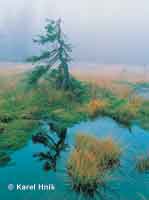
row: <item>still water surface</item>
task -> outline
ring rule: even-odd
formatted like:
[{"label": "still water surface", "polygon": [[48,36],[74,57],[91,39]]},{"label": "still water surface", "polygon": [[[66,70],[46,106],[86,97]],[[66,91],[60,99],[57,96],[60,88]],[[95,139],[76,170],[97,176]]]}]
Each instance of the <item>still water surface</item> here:
[{"label": "still water surface", "polygon": [[[133,126],[131,130],[121,126],[113,120],[109,118],[99,118],[93,121],[83,122],[72,127],[68,129],[66,138],[66,142],[68,146],[67,150],[61,152],[60,158],[57,161],[57,172],[52,171],[44,172],[42,162],[37,161],[33,156],[34,153],[41,151],[45,151],[46,148],[38,144],[33,144],[31,140],[24,148],[20,150],[15,152],[12,156],[13,161],[15,162],[14,164],[0,169],[0,199],[10,200],[75,200],[79,199],[79,195],[73,191],[68,183],[69,179],[66,172],[66,164],[68,156],[74,145],[75,137],[75,133],[82,132],[92,134],[100,138],[111,136],[120,144],[123,150],[123,154],[121,158],[121,166],[117,169],[112,172],[112,178],[107,183],[107,190],[101,193],[104,194],[104,199],[107,200],[111,199],[115,200],[119,199],[124,200],[141,200],[141,195],[142,195],[149,199],[149,174],[141,174],[135,169],[136,158],[138,155],[142,155],[142,153],[149,151],[149,132],[142,129],[136,125]],[[53,191],[17,191],[15,190],[11,192],[7,190],[7,186],[9,183],[16,184],[54,184],[56,189]],[[97,193],[96,198],[100,200],[100,197]],[[81,197],[82,200],[86,200],[86,197]]]}]

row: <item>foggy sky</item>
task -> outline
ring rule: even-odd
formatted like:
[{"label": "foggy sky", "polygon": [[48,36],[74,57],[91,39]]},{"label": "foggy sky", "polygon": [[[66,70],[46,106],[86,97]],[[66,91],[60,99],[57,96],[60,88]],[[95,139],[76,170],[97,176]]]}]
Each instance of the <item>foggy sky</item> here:
[{"label": "foggy sky", "polygon": [[32,38],[36,35],[40,33],[44,26],[45,18],[51,18],[56,19],[61,17],[63,21],[63,31],[68,35],[69,41],[74,45],[73,54],[74,61],[92,62],[110,64],[116,63],[125,64],[149,64],[149,0],[10,0],[0,0],[0,60],[21,60],[37,52],[37,47],[32,42]]}]

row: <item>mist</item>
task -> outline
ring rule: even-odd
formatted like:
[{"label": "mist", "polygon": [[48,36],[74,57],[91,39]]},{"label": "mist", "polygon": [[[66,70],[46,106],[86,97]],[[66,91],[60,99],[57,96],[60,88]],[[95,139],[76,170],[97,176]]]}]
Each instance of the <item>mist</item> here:
[{"label": "mist", "polygon": [[96,0],[92,1],[88,0],[77,0],[73,1],[69,0],[65,0],[61,1],[57,0],[12,0],[14,1],[6,0],[4,1],[0,0],[0,60],[19,61],[23,61],[28,57],[35,54],[39,51],[39,47],[33,44],[32,40],[37,34],[41,33],[44,27],[46,18],[56,19],[61,17],[63,24],[63,30],[67,35],[69,40],[73,46],[73,57],[76,62],[86,62],[108,64],[149,64],[149,54],[148,56],[149,48],[149,0],[104,0]]}]

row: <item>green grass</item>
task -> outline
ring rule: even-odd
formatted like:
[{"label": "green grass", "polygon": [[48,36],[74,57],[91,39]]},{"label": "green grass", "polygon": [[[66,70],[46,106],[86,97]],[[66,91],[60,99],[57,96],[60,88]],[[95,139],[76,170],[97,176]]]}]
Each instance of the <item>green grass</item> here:
[{"label": "green grass", "polygon": [[6,125],[5,124],[5,129],[0,135],[0,150],[4,151],[8,151],[10,152],[20,148],[24,146],[28,141],[28,140],[31,136],[32,132],[35,128],[37,126],[36,122],[32,121],[24,120],[15,120]]},{"label": "green grass", "polygon": [[145,129],[149,130],[149,101],[145,101],[145,103],[144,101],[139,110],[139,112],[137,118],[140,125],[141,126]]},{"label": "green grass", "polygon": [[48,80],[42,81],[36,86],[32,87],[27,87],[25,80],[25,74],[22,75],[10,75],[6,78],[1,78],[0,81],[1,85],[0,86],[0,149],[9,147],[11,149],[15,149],[19,148],[25,144],[33,131],[34,127],[38,125],[38,120],[45,118],[54,120],[58,122],[63,127],[67,128],[75,124],[88,119],[100,116],[108,116],[125,125],[131,126],[132,122],[136,121],[144,128],[149,129],[149,125],[148,121],[149,117],[149,101],[142,101],[138,103],[137,101],[133,101],[127,98],[121,98],[117,96],[111,91],[105,88],[94,86],[95,89],[92,89],[92,85],[73,79],[73,92],[69,91],[57,90],[51,81]]},{"label": "green grass", "polygon": [[87,118],[87,117],[84,111],[82,111],[82,106],[81,99],[78,98],[74,100],[70,92],[59,90],[53,87],[49,81],[42,82],[37,86],[30,88],[21,80],[24,80],[24,75],[14,82],[12,76],[10,79],[4,80],[1,79],[0,94],[0,150],[7,151],[13,151],[20,148],[24,146],[31,137],[33,131],[38,125],[38,121],[44,118],[52,119],[56,121],[64,127],[72,126],[75,123]]},{"label": "green grass", "polygon": [[96,98],[94,95],[95,91],[92,91],[92,86],[83,83],[78,81],[74,82],[73,88],[73,92],[68,91],[58,90],[52,85],[50,81],[40,82],[36,87],[28,88],[25,86],[24,82],[19,81],[12,84],[12,79],[9,81],[5,81],[5,84],[2,84],[0,89],[0,121],[7,119],[18,119],[25,118],[27,119],[34,118],[40,119],[44,117],[51,118],[59,122],[65,126],[65,127],[72,126],[72,125],[88,118],[93,118],[99,116],[108,116],[125,125],[131,126],[132,122],[137,121],[144,128],[148,129],[148,125],[147,120],[149,116],[149,101],[134,102],[128,98],[121,98],[117,96],[112,92],[108,89],[95,86],[96,92]]},{"label": "green grass", "polygon": [[[91,115],[90,113],[90,109],[86,110],[86,113],[87,111],[89,117],[106,116],[108,116],[112,118],[118,122],[128,127],[130,127],[134,121],[138,123],[141,127],[145,129],[149,129],[149,125],[148,121],[149,117],[149,101],[145,100],[134,95],[133,95],[130,100],[129,96],[124,98],[121,98],[106,88],[99,88],[99,86],[96,90],[96,101],[99,102],[105,102],[104,108],[103,106],[101,110],[97,105],[97,107],[94,111],[95,115]],[[94,100],[94,97],[91,96],[91,101],[90,99],[91,104]]]}]

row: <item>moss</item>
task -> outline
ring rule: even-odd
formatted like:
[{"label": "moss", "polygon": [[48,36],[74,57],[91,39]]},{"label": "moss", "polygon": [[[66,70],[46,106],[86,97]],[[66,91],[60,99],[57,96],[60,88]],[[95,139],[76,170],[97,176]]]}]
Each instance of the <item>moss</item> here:
[{"label": "moss", "polygon": [[27,142],[31,136],[33,130],[36,126],[36,122],[32,121],[24,120],[16,120],[8,124],[3,133],[3,134],[0,135],[0,149],[3,150],[7,150],[12,151],[20,148],[24,146]]},{"label": "moss", "polygon": [[[4,80],[5,84],[1,84],[0,101],[0,133],[7,132],[6,127],[11,127],[14,121],[19,121],[23,119],[31,120],[38,119],[48,118],[55,120],[59,123],[66,128],[89,118],[100,116],[108,116],[125,125],[130,126],[133,121],[138,121],[140,125],[144,128],[148,129],[149,127],[148,123],[149,113],[149,102],[138,103],[138,100],[134,99],[121,98],[117,96],[112,92],[108,89],[100,87],[94,86],[94,91],[91,86],[80,81],[74,80],[73,85],[73,91],[68,91],[58,90],[52,85],[50,81],[42,81],[35,87],[30,88],[26,87],[25,83],[20,81],[21,77],[16,81],[10,80]],[[16,129],[13,127],[14,131]]]},{"label": "moss", "polygon": [[140,125],[144,128],[149,130],[149,125],[148,121],[149,117],[149,101],[144,101],[141,106],[138,114],[138,121]]},{"label": "moss", "polygon": [[73,84],[72,91],[68,91],[58,90],[52,84],[49,80],[42,81],[37,85],[35,87],[29,88],[25,85],[27,84],[20,80],[26,75],[21,75],[16,78],[12,77],[7,77],[7,79],[1,79],[0,92],[0,148],[17,149],[21,147],[26,144],[36,123],[35,120],[43,119],[45,118],[54,120],[64,128],[70,127],[79,122],[91,118],[101,116],[108,116],[125,125],[130,126],[133,121],[137,121],[144,128],[149,129],[149,125],[148,121],[149,117],[149,101],[140,102],[136,99],[121,98],[117,96],[111,91],[107,89],[96,86],[94,90],[92,90],[92,87],[88,84],[73,79]]}]

